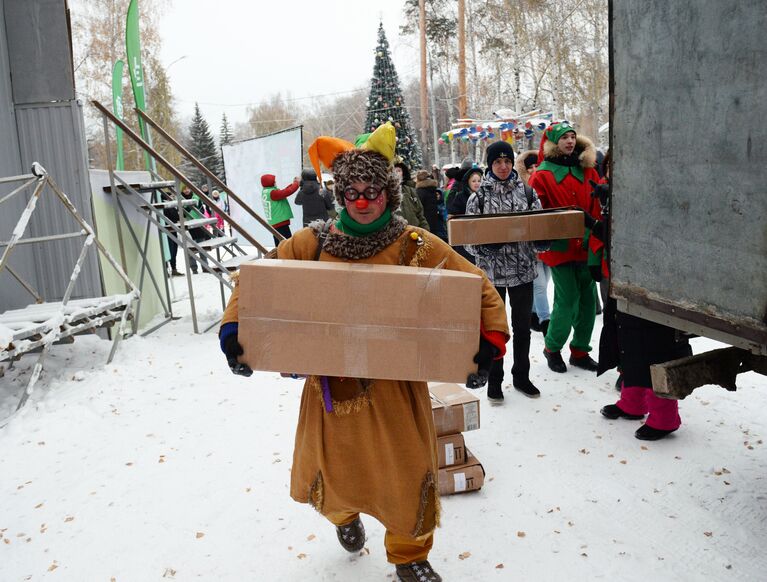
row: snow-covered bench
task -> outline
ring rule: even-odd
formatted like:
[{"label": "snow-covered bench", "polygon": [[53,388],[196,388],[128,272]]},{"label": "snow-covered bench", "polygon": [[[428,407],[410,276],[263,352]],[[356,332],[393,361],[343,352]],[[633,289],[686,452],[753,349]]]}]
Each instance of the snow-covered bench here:
[{"label": "snow-covered bench", "polygon": [[11,310],[0,314],[0,362],[13,359],[51,343],[63,341],[77,334],[94,330],[103,326],[112,325],[114,321],[121,319],[126,309],[135,298],[132,294],[119,295],[75,300],[71,300],[66,304],[59,302],[33,304],[21,309]]},{"label": "snow-covered bench", "polygon": [[[132,303],[140,298],[140,293],[121,267],[98,240],[93,229],[79,214],[66,195],[39,164],[34,164],[32,174],[1,179],[0,183],[23,182],[21,186],[0,199],[0,203],[34,185],[34,190],[8,241],[0,243],[0,248],[6,247],[0,258],[0,275],[5,269],[38,301],[20,309],[8,310],[0,314],[0,362],[13,361],[27,353],[40,350],[39,356],[17,409],[24,405],[41,373],[44,359],[52,344],[72,340],[76,334],[92,331],[100,327],[112,325],[119,320],[119,328],[113,335],[113,342],[108,361],[113,357],[119,341],[124,333],[126,322],[132,311]],[[8,259],[15,246],[26,243],[35,244],[76,237],[85,237],[80,255],[72,270],[67,287],[60,302],[44,302],[41,296],[9,266]],[[128,291],[124,294],[74,299],[70,298],[88,250],[94,245],[125,282]],[[50,235],[27,240],[22,239],[38,200],[47,187],[64,206],[79,227],[74,233]]]}]

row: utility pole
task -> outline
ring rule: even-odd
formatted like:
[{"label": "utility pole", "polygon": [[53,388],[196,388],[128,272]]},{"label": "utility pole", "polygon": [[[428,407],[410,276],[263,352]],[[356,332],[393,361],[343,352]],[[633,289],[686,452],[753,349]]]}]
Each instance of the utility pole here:
[{"label": "utility pole", "polygon": [[433,74],[433,67],[431,61],[429,65],[430,89],[429,93],[430,99],[431,119],[433,136],[433,148],[434,156],[433,163],[439,167],[440,167],[440,163],[437,121],[437,116],[434,91]]},{"label": "utility pole", "polygon": [[467,99],[466,76],[465,32],[465,0],[458,0],[458,46],[459,50],[458,61],[458,90],[459,94],[458,101],[458,117],[462,119],[467,117]]},{"label": "utility pole", "polygon": [[[419,0],[419,17],[421,60],[420,99],[421,142],[424,155],[427,151],[426,146],[428,142],[428,106],[427,83],[426,35],[426,21],[425,0]],[[431,161],[428,159],[424,159],[424,164],[426,165]]]}]

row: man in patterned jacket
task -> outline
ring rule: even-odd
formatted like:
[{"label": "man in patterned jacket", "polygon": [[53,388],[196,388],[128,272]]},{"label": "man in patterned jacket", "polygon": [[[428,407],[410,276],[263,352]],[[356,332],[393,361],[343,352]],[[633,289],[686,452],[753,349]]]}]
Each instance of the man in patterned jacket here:
[{"label": "man in patterned jacket", "polygon": [[[511,307],[511,321],[513,345],[513,365],[511,370],[514,388],[528,397],[535,398],[540,396],[540,391],[529,379],[530,320],[533,298],[533,281],[536,276],[536,252],[547,248],[537,243],[527,242],[465,246],[467,250],[476,257],[476,265],[484,271],[505,302],[507,290]],[[487,170],[478,191],[469,198],[466,209],[466,214],[494,214],[518,212],[542,208],[535,192],[524,184],[514,169],[514,154],[511,145],[504,141],[497,141],[486,149]],[[490,371],[487,395],[492,403],[501,403],[503,399],[502,385],[504,376],[503,359],[494,361]]]}]

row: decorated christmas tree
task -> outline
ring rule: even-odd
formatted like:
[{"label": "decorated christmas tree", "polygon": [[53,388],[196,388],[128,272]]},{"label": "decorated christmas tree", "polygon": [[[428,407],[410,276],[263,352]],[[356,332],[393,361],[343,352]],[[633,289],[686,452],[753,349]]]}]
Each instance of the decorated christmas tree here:
[{"label": "decorated christmas tree", "polygon": [[388,121],[394,124],[397,134],[397,141],[396,152],[410,168],[414,172],[422,167],[422,153],[412,126],[411,118],[405,106],[397,74],[392,62],[388,43],[382,23],[378,31],[378,44],[375,51],[375,64],[367,106],[367,113],[364,132],[372,132],[380,125]]}]

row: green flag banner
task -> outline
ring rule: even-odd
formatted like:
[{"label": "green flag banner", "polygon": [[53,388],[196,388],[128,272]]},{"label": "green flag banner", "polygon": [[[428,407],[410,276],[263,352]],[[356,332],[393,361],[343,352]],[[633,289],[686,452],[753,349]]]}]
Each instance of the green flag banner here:
[{"label": "green flag banner", "polygon": [[[124,64],[123,60],[117,60],[114,64],[112,74],[112,82],[113,112],[118,119],[123,120],[122,83]],[[117,127],[116,132],[117,155],[116,156],[116,170],[120,171],[124,170],[124,160],[123,137],[123,133],[121,128]]]},{"label": "green flag banner", "polygon": [[[146,111],[146,98],[141,54],[138,0],[131,0],[128,9],[126,27],[126,52],[131,83],[136,107],[142,111]],[[148,130],[140,117],[139,119],[139,127],[142,138],[149,143]],[[144,157],[147,170],[152,169],[148,153],[144,151]]]}]

